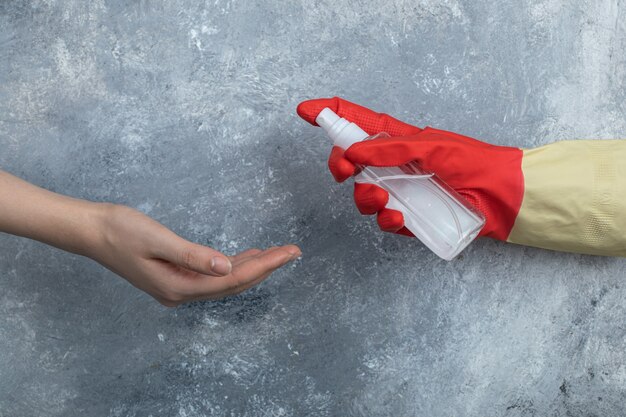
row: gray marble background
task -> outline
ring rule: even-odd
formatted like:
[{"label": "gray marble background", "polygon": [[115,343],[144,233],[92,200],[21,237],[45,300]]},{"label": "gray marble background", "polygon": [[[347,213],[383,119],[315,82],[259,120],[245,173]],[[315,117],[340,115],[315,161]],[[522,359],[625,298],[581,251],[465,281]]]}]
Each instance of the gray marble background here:
[{"label": "gray marble background", "polygon": [[208,1],[0,0],[0,167],[48,189],[92,200],[118,202],[138,208],[187,238],[228,252],[292,241],[302,246],[304,257],[255,289],[234,298],[167,309],[90,260],[12,236],[0,235],[0,416],[483,416],[622,416],[626,399],[626,260],[562,254],[481,239],[452,263],[443,262],[416,241],[378,232],[373,219],[359,216],[351,201],[351,186],[334,184],[325,166],[329,145],[322,133],[298,119],[294,107],[305,98],[339,95],[419,125],[427,124],[477,137],[493,143],[529,147],[561,139],[626,137],[626,5],[623,1],[355,0],[212,0]]}]

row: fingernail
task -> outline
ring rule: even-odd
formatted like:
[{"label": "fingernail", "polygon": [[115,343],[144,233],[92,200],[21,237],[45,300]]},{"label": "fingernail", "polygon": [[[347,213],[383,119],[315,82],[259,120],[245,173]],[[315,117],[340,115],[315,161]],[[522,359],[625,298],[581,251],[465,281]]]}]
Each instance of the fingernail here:
[{"label": "fingernail", "polygon": [[297,250],[290,250],[286,251],[291,255],[291,258],[292,260],[297,258],[302,255],[302,252]]},{"label": "fingernail", "polygon": [[222,257],[215,257],[211,259],[211,267],[212,271],[222,275],[226,275],[230,273],[232,268],[230,261]]}]

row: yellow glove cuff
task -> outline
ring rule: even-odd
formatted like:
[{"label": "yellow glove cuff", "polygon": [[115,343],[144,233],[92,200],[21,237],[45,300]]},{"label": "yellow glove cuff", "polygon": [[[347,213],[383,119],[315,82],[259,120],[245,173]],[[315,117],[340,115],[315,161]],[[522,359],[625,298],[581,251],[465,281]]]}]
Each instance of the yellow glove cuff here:
[{"label": "yellow glove cuff", "polygon": [[614,256],[626,256],[626,140],[580,140],[559,142],[524,151],[522,166],[524,178],[524,194],[521,207],[508,241],[514,243],[562,251]]}]

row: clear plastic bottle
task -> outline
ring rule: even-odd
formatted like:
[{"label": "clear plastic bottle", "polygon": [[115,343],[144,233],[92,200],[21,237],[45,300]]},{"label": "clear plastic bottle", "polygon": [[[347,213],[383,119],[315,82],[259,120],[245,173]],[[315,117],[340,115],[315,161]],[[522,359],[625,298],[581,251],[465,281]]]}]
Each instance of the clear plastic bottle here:
[{"label": "clear plastic bottle", "polygon": [[[419,240],[440,257],[450,261],[475,239],[485,223],[484,217],[461,196],[433,173],[425,172],[415,161],[399,167],[363,167],[362,171],[354,177],[356,182],[375,184],[389,192],[389,200],[385,207],[402,212],[405,225]],[[369,139],[369,135],[353,123],[341,118],[330,109],[324,108],[316,119],[317,124],[325,130],[336,146],[346,149],[355,143]],[[377,137],[388,134],[380,133]]]}]

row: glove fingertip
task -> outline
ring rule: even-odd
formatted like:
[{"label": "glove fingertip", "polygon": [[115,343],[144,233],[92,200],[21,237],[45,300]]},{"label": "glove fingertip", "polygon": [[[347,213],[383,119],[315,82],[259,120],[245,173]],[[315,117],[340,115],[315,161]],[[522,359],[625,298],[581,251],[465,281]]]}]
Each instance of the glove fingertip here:
[{"label": "glove fingertip", "polygon": [[354,174],[356,170],[356,166],[351,162],[344,157],[344,152],[342,148],[335,146],[332,150],[328,162],[328,166],[333,176],[337,182],[343,182]]},{"label": "glove fingertip", "polygon": [[345,160],[340,161],[337,165],[333,167],[329,167],[334,178],[337,182],[341,183],[345,181],[354,175],[355,170],[354,166],[349,161]]},{"label": "glove fingertip", "polygon": [[336,107],[336,100],[329,98],[320,98],[316,99],[312,99],[301,102],[297,107],[297,114],[303,119],[314,126],[318,126],[315,120],[319,114],[324,108],[328,107],[334,110]]},{"label": "glove fingertip", "polygon": [[370,215],[375,214],[380,210],[384,209],[389,199],[389,194],[382,188],[373,184],[363,183],[356,183],[354,190],[354,197],[356,205],[360,213],[364,215]]},{"label": "glove fingertip", "polygon": [[403,214],[399,211],[385,208],[378,212],[377,221],[380,229],[386,232],[390,232],[394,233],[397,232],[404,227],[404,221]]}]

